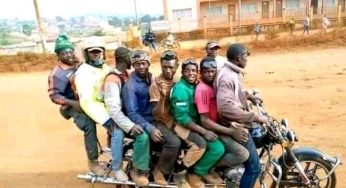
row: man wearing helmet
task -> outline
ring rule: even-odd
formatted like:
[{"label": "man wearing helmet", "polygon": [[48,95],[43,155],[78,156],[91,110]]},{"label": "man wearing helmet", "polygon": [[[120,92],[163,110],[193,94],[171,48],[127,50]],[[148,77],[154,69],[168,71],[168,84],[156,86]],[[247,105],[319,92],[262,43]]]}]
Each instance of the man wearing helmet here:
[{"label": "man wearing helmet", "polygon": [[[133,168],[130,172],[130,175],[133,181],[139,186],[147,186],[149,182],[146,176],[148,172],[150,159],[149,152],[149,135],[152,140],[156,143],[163,143],[165,140],[160,130],[156,127],[156,123],[152,116],[153,105],[150,103],[149,88],[153,80],[151,73],[149,72],[150,60],[147,52],[141,50],[137,50],[132,53],[132,63],[134,70],[130,75],[128,80],[125,84],[122,91],[122,97],[124,101],[125,110],[129,118],[135,123],[141,126],[142,129],[141,133],[142,141],[137,143],[139,144],[137,146],[135,142],[134,151],[136,153],[141,153],[141,160],[137,160],[132,164]],[[164,155],[159,156],[164,158]],[[154,179],[158,179],[156,176]]]},{"label": "man wearing helmet", "polygon": [[[118,128],[116,124],[110,116],[104,103],[104,95],[102,89],[103,84],[105,77],[112,69],[104,63],[105,52],[104,43],[97,38],[90,38],[86,43],[84,50],[84,55],[85,61],[79,68],[76,73],[75,79],[75,83],[78,94],[80,100],[80,104],[84,112],[97,123],[104,126],[112,135],[111,141],[112,153],[112,169],[119,175],[115,177],[120,179],[118,181],[126,181],[127,177],[125,173],[121,170],[122,156],[122,149],[123,132]],[[92,161],[92,163],[97,163],[97,161]]]},{"label": "man wearing helmet", "polygon": [[[244,46],[240,44],[233,44],[228,47],[227,54],[228,63],[227,61],[224,66],[219,72],[214,82],[214,87],[216,91],[217,107],[219,114],[221,124],[228,125],[230,121],[240,124],[239,126],[233,126],[234,131],[240,131],[244,128],[249,128],[248,124],[253,122],[262,123],[267,123],[268,121],[267,117],[257,115],[247,110],[247,104],[246,99],[254,96],[247,95],[243,90],[242,82],[240,76],[247,63],[247,58],[250,54]],[[261,167],[258,155],[256,151],[256,147],[249,133],[240,137],[232,137],[246,147],[250,154],[248,160],[244,162],[245,171],[241,179],[240,186],[242,188],[248,188],[253,187],[260,172]]]},{"label": "man wearing helmet", "polygon": [[70,80],[77,69],[76,67],[74,53],[74,46],[69,40],[67,36],[63,34],[58,37],[55,44],[55,51],[58,57],[58,63],[50,73],[48,82],[49,84],[49,88],[48,90],[50,99],[56,104],[61,105],[60,110],[61,114],[67,119],[74,118],[74,121],[78,128],[84,132],[84,140],[85,148],[87,153],[89,169],[92,173],[99,175],[103,175],[104,171],[96,162],[98,158],[97,138],[96,131],[96,127],[95,122],[86,115],[82,110],[79,103],[78,98],[75,94],[72,88]]}]

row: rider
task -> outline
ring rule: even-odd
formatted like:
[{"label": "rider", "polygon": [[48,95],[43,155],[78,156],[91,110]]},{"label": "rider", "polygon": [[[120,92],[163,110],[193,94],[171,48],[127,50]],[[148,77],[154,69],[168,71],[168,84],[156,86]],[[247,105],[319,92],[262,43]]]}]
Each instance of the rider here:
[{"label": "rider", "polygon": [[[172,50],[168,50],[161,53],[160,60],[162,73],[151,83],[149,90],[150,97],[150,101],[153,105],[153,118],[160,123],[156,125],[162,134],[165,140],[162,145],[163,148],[158,162],[153,172],[155,182],[159,184],[163,185],[167,184],[164,175],[169,175],[173,170],[178,154],[181,143],[180,139],[177,137],[173,131],[173,118],[170,112],[170,103],[169,101],[171,88],[175,84],[177,80],[174,76],[179,65],[178,60],[177,54]],[[177,181],[178,184],[182,182]]]},{"label": "rider", "polygon": [[155,35],[152,29],[150,27],[147,33],[146,32],[144,39],[148,42],[149,42],[151,48],[155,51],[157,50],[156,39]]},{"label": "rider", "polygon": [[77,69],[74,59],[74,47],[66,35],[62,34],[56,40],[55,47],[55,51],[57,55],[58,59],[57,65],[54,68],[49,75],[48,82],[49,88],[48,90],[49,96],[53,103],[60,105],[60,113],[67,119],[73,117],[74,121],[78,128],[84,132],[84,141],[86,152],[87,153],[89,170],[93,173],[99,175],[103,175],[104,171],[98,163],[97,161],[98,157],[98,151],[97,142],[96,127],[95,122],[91,119],[83,112],[81,108],[78,100],[71,86],[71,80],[70,80]]},{"label": "rider", "polygon": [[174,42],[175,40],[174,35],[170,32],[168,32],[168,35],[165,39],[165,44],[170,47],[173,48]]},{"label": "rider", "polygon": [[[147,143],[147,136],[143,133],[143,129],[138,125],[134,123],[127,117],[126,117],[122,111],[121,90],[124,84],[128,79],[128,71],[131,67],[131,51],[124,47],[120,47],[115,50],[116,68],[112,71],[105,77],[104,90],[105,93],[104,98],[105,104],[111,117],[117,125],[124,131],[128,134],[135,138],[134,145],[133,164],[138,164],[142,160],[146,160],[149,153],[149,146]],[[119,170],[114,169],[109,176],[114,177],[119,180],[119,179],[128,180],[127,175],[122,173],[123,172]],[[118,150],[122,153],[123,149],[122,147],[118,148],[113,147],[112,150]],[[132,176],[133,182],[139,182],[137,176]],[[117,160],[122,161],[122,157]],[[121,169],[120,165],[118,168]],[[141,150],[137,149],[140,148]]]},{"label": "rider", "polygon": [[198,71],[198,65],[194,59],[187,59],[182,64],[182,76],[178,83],[173,87],[171,97],[171,107],[174,120],[176,124],[174,130],[181,139],[188,144],[189,148],[183,160],[182,169],[183,170],[194,165],[192,172],[194,173],[188,175],[188,181],[191,187],[205,187],[200,177],[204,177],[209,182],[213,182],[217,181],[214,177],[208,175],[209,171],[218,161],[224,153],[224,148],[222,144],[218,139],[218,137],[215,133],[200,126],[200,121],[194,101],[194,95]]},{"label": "rider", "polygon": [[[141,126],[143,130],[142,134],[146,136],[145,145],[141,147],[134,148],[135,152],[142,153],[143,157],[139,164],[134,164],[134,169],[130,172],[131,177],[136,176],[140,177],[141,181],[135,183],[140,186],[147,186],[149,182],[145,174],[148,172],[150,159],[149,152],[149,140],[148,134],[155,144],[165,144],[163,148],[170,147],[174,148],[181,143],[174,143],[179,141],[164,138],[160,127],[165,125],[158,125],[159,122],[154,121],[152,114],[153,107],[151,103],[150,104],[149,88],[153,80],[152,75],[149,71],[150,61],[148,54],[145,51],[137,50],[132,53],[132,60],[134,71],[130,75],[128,80],[125,84],[122,91],[122,97],[124,101],[125,110],[129,118],[135,123]],[[165,183],[161,175],[160,171],[153,171],[154,178],[157,183]],[[170,152],[160,154],[159,163],[162,163],[170,157],[166,155]],[[144,137],[143,142],[144,144]]]},{"label": "rider", "polygon": [[[244,128],[252,128],[247,125],[253,122],[262,123],[267,123],[268,121],[267,117],[256,115],[255,113],[247,111],[247,105],[246,98],[251,99],[255,97],[244,93],[242,83],[240,76],[243,68],[246,66],[249,53],[247,49],[242,44],[231,44],[227,50],[227,56],[228,62],[226,62],[224,67],[220,70],[214,82],[214,87],[216,91],[217,107],[217,111],[219,112],[220,122],[222,125],[229,126],[229,122],[234,122],[238,123],[237,126],[229,127],[234,129],[235,132],[242,132]],[[238,137],[233,136],[233,138],[246,147],[250,154],[248,160],[244,162],[245,171],[241,179],[240,186],[242,188],[249,188],[253,187],[260,173],[261,167],[255,144],[249,133],[238,138]]]},{"label": "rider", "polygon": [[206,57],[201,60],[200,64],[200,68],[201,80],[196,87],[195,94],[195,103],[201,120],[201,124],[207,129],[212,131],[218,134],[220,139],[224,145],[226,153],[220,162],[215,166],[218,167],[224,166],[233,168],[247,160],[249,156],[249,153],[246,148],[231,138],[233,137],[238,138],[242,136],[247,135],[247,129],[242,128],[242,131],[238,131],[236,132],[232,129],[228,127],[220,125],[219,120],[217,109],[216,100],[216,96],[214,91],[213,84],[214,79],[217,72],[217,65],[216,60],[212,57]]},{"label": "rider", "polygon": [[104,101],[104,94],[102,90],[101,90],[104,83],[105,76],[111,71],[110,67],[104,63],[105,53],[104,43],[97,38],[90,38],[86,43],[84,50],[84,55],[85,61],[79,68],[76,73],[75,79],[75,83],[76,87],[79,97],[81,106],[84,112],[90,117],[97,123],[104,126],[112,136],[111,140],[112,154],[112,168],[115,172],[114,174],[116,178],[120,181],[127,181],[127,176],[121,168],[122,160],[122,155],[121,151],[122,146],[123,134],[122,130],[119,129],[116,124],[113,120],[109,115],[108,111],[105,106]]},{"label": "rider", "polygon": [[217,69],[220,70],[224,65],[224,63],[228,60],[224,57],[219,55],[218,53],[221,48],[219,44],[215,41],[209,41],[206,45],[206,47],[207,57],[211,57],[215,58],[215,59],[217,63]]}]

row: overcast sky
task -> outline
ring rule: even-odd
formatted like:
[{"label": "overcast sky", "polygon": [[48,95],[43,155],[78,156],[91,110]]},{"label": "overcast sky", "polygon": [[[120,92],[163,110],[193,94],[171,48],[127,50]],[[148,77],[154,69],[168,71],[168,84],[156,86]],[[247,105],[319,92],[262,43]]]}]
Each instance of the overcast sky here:
[{"label": "overcast sky", "polygon": [[[57,16],[68,17],[74,16],[85,15],[91,13],[95,14],[130,15],[135,15],[134,0],[36,0],[38,1],[41,14],[41,17],[52,18]],[[3,0],[2,5],[1,3],[0,19],[9,18],[18,18],[35,19],[35,12],[34,7],[33,0]],[[137,6],[137,12],[142,15],[144,14],[159,15],[163,15],[162,0],[136,0]]]}]

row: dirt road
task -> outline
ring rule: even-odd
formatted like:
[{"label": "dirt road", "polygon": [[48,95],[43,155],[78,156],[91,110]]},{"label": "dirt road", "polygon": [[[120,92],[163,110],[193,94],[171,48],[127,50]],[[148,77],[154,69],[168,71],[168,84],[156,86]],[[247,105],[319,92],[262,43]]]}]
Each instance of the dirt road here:
[{"label": "dirt road", "polygon": [[[71,121],[64,120],[58,113],[58,107],[50,102],[47,95],[47,72],[32,73],[0,74],[0,102],[1,106],[0,113],[1,124],[0,139],[0,187],[92,187],[91,185],[76,178],[77,174],[85,172],[87,168],[82,134]],[[346,60],[346,48],[341,49],[332,49],[308,52],[280,54],[264,54],[251,56],[245,77],[247,87],[255,87],[260,90],[265,101],[267,111],[278,117],[287,117],[300,138],[299,146],[305,145],[316,147],[330,154],[339,154],[346,160]],[[346,187],[346,168],[342,166],[337,170],[338,180],[338,187]],[[100,140],[104,142],[105,130],[99,129]],[[114,187],[97,184],[93,187]],[[157,63],[154,67],[154,73],[158,73]]]}]

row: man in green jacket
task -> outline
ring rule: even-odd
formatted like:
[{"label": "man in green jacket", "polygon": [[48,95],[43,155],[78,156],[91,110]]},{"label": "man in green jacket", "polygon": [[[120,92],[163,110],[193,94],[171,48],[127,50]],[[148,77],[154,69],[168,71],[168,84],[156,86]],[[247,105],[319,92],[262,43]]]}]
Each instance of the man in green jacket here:
[{"label": "man in green jacket", "polygon": [[209,182],[213,182],[213,176],[208,176],[209,170],[217,163],[224,153],[224,147],[215,133],[200,126],[200,121],[196,107],[194,103],[194,94],[197,80],[198,66],[194,59],[187,59],[182,64],[182,76],[179,82],[173,87],[171,97],[171,109],[176,125],[174,129],[177,134],[189,147],[189,148],[183,160],[183,165],[180,170],[185,169],[194,165],[193,170],[193,174],[188,174],[188,181],[191,187],[204,187],[201,177],[205,178]]}]

